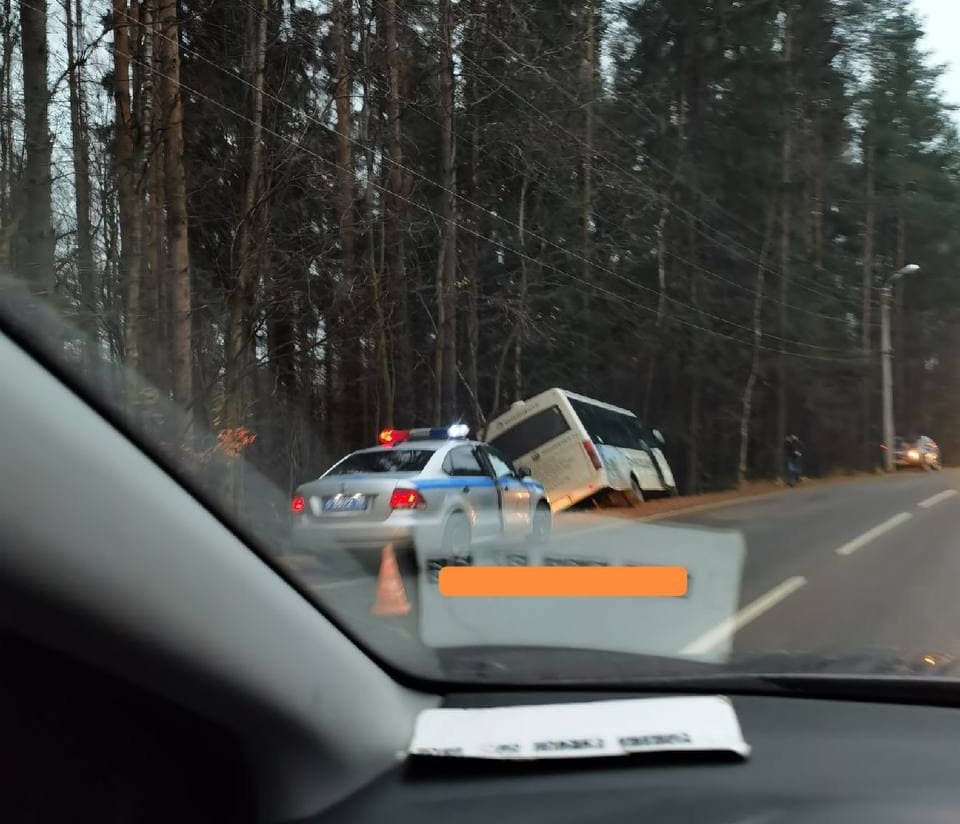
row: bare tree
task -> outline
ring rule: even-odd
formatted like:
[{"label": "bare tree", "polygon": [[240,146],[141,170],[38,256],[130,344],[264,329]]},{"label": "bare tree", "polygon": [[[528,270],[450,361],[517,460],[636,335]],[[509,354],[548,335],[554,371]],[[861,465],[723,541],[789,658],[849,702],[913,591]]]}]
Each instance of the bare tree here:
[{"label": "bare tree", "polygon": [[437,333],[435,352],[436,393],[434,414],[437,424],[449,421],[455,413],[458,368],[456,340],[456,280],[457,260],[455,191],[456,183],[454,119],[455,91],[452,12],[450,0],[439,0],[440,57],[439,66],[441,177],[441,238],[436,277]]},{"label": "bare tree", "polygon": [[24,142],[26,158],[18,196],[19,209],[22,215],[16,259],[18,268],[33,290],[39,294],[52,294],[55,287],[54,253],[55,249],[51,204],[52,182],[51,166],[52,138],[49,125],[48,53],[46,0],[21,0],[20,8],[24,98]]},{"label": "bare tree", "polygon": [[250,123],[249,146],[239,231],[237,283],[228,300],[229,314],[226,334],[225,371],[225,395],[223,428],[236,429],[244,420],[244,387],[251,333],[250,321],[254,308],[256,282],[258,278],[258,245],[262,239],[257,236],[257,210],[261,198],[262,180],[264,78],[268,0],[261,0],[257,7],[252,4],[248,7],[247,34],[247,81],[250,92]]},{"label": "bare tree", "polygon": [[763,335],[762,325],[766,267],[775,221],[773,208],[768,208],[767,213],[766,226],[755,278],[752,322],[753,344],[749,373],[742,393],[739,435],[740,440],[737,479],[740,486],[746,482],[748,468],[749,446],[754,390],[760,369],[760,360]]},{"label": "bare tree", "polygon": [[159,20],[162,36],[159,59],[161,72],[160,95],[164,136],[164,177],[167,208],[167,271],[171,287],[173,355],[173,398],[184,405],[192,404],[192,301],[186,187],[184,168],[183,117],[180,83],[179,29],[176,0],[160,0]]},{"label": "bare tree", "polygon": [[779,307],[779,338],[777,397],[777,450],[786,438],[788,393],[787,388],[787,361],[785,347],[787,336],[787,303],[789,294],[791,249],[793,181],[793,141],[795,117],[795,102],[793,84],[793,30],[795,13],[793,0],[788,0],[784,8],[783,31],[783,61],[785,68],[785,84],[786,88],[783,132],[781,150],[781,216]]},{"label": "bare tree", "polygon": [[140,290],[143,263],[142,210],[138,202],[135,165],[136,127],[133,111],[131,68],[132,47],[137,38],[136,2],[128,6],[127,0],[113,0],[114,49],[115,159],[120,237],[120,272],[122,284],[121,292],[125,295],[123,346],[126,365],[133,371],[140,366],[139,342],[140,338],[139,321],[141,317]]},{"label": "bare tree", "polygon": [[[13,113],[14,109],[12,98],[13,94],[12,71],[16,39],[11,0],[3,0],[0,25],[0,226],[7,228],[8,222],[14,217],[11,213],[10,202],[15,179],[14,156]],[[8,229],[10,241],[13,237],[12,229]],[[3,246],[9,249],[11,243],[7,242]],[[8,250],[6,257],[11,257]]]},{"label": "bare tree", "polygon": [[89,160],[88,130],[82,70],[78,57],[78,49],[82,49],[82,2],[77,0],[75,21],[72,9],[73,0],[64,0],[67,42],[69,101],[71,118],[71,138],[74,169],[75,192],[77,263],[80,311],[79,315],[80,327],[86,334],[85,358],[88,370],[92,367],[96,345],[98,307],[91,218],[91,182]]}]

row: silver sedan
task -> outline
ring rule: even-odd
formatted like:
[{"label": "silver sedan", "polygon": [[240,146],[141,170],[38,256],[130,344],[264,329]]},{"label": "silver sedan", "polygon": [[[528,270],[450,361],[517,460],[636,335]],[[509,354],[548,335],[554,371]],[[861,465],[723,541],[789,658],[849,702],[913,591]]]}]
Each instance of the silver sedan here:
[{"label": "silver sedan", "polygon": [[544,542],[551,530],[551,510],[545,490],[524,468],[515,469],[503,455],[486,443],[450,436],[447,430],[387,430],[381,434],[381,446],[350,453],[317,479],[299,486],[292,501],[294,543],[301,548],[319,553],[328,548],[373,549],[393,544],[395,548],[415,547],[418,555],[439,550],[446,556],[466,556],[473,544],[497,540]]}]

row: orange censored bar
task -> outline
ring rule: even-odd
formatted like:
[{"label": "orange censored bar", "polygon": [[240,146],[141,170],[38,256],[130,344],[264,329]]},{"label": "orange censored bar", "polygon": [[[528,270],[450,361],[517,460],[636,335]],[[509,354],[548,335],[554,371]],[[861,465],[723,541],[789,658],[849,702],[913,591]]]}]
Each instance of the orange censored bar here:
[{"label": "orange censored bar", "polygon": [[446,566],[439,570],[439,589],[441,594],[448,597],[682,597],[688,592],[688,576],[686,568],[676,566],[616,567],[518,567]]}]

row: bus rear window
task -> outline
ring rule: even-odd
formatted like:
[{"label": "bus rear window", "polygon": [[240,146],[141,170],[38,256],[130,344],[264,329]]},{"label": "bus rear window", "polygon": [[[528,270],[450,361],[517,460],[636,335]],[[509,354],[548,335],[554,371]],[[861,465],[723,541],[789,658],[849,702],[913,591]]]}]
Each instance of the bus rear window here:
[{"label": "bus rear window", "polygon": [[570,428],[559,407],[555,405],[521,421],[489,442],[512,462],[516,462],[520,457],[533,451],[568,431]]}]

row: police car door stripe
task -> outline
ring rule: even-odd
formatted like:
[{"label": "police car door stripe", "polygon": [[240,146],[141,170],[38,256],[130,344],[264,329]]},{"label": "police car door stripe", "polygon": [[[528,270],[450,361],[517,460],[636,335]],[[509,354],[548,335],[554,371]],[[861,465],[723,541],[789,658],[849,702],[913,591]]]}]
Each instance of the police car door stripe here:
[{"label": "police car door stripe", "polygon": [[487,488],[495,486],[493,479],[484,477],[471,477],[465,477],[442,479],[430,479],[414,480],[413,485],[420,490],[431,489],[443,489],[468,487]]}]

